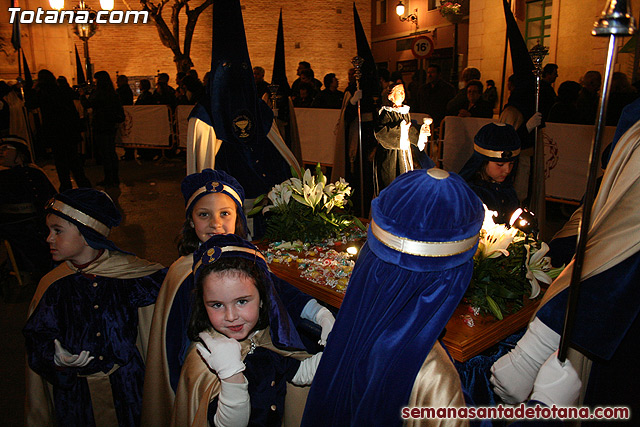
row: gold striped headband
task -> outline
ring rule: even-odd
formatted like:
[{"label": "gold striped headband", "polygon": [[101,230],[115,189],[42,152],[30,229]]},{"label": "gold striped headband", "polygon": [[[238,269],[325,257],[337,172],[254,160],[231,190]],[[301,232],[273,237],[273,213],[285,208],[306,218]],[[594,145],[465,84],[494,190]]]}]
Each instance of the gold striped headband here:
[{"label": "gold striped headband", "polygon": [[189,199],[186,206],[187,212],[195,199],[199,196],[204,193],[218,193],[223,192],[227,194],[234,199],[239,206],[243,206],[243,201],[235,190],[231,187],[225,184],[220,183],[216,181],[212,181],[197,189],[192,195]]},{"label": "gold striped headband", "polygon": [[489,157],[497,159],[509,159],[513,157],[518,156],[521,150],[520,149],[512,150],[497,151],[485,149],[481,147],[474,143],[474,150],[480,154]]},{"label": "gold striped headband", "polygon": [[249,248],[237,246],[225,246],[223,247],[214,247],[209,249],[196,264],[193,268],[194,272],[198,270],[203,264],[203,259],[207,258],[205,264],[208,265],[218,260],[223,253],[228,252],[243,252],[251,254],[263,260],[267,264],[266,260],[260,251]]},{"label": "gold striped headband", "polygon": [[94,230],[103,236],[108,237],[110,230],[108,226],[79,210],[57,199],[53,199],[48,207],[53,210],[57,211],[71,218],[81,224]]},{"label": "gold striped headband", "polygon": [[478,240],[479,233],[469,238],[457,241],[439,242],[430,242],[418,241],[396,236],[382,229],[372,220],[370,224],[371,230],[376,239],[388,247],[399,252],[417,256],[428,257],[444,257],[457,255],[472,249]]}]

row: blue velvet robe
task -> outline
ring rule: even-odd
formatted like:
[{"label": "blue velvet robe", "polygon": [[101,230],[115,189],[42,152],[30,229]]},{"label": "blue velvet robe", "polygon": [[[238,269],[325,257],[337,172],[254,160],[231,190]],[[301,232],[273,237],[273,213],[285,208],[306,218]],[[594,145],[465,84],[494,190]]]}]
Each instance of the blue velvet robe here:
[{"label": "blue velvet robe", "polygon": [[[162,269],[150,275],[135,279],[122,279],[85,275],[77,273],[62,278],[51,284],[28,320],[23,331],[25,337],[29,366],[53,386],[53,398],[57,425],[90,427],[95,425],[93,408],[86,376],[102,372],[107,374],[116,366],[120,366],[109,375],[117,417],[120,426],[139,426],[144,374],[144,361],[136,346],[138,334],[138,309],[154,303],[167,269]],[[63,347],[73,354],[78,354],[85,349],[95,358],[83,368],[58,367],[54,364],[54,339],[58,339]]]}]

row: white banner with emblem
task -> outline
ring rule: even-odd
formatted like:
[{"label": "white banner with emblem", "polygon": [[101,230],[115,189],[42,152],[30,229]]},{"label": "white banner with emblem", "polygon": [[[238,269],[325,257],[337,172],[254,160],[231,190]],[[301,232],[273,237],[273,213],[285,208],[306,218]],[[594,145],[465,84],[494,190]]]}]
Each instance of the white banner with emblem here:
[{"label": "white banner with emblem", "polygon": [[329,165],[333,164],[334,158],[336,139],[335,131],[340,117],[340,109],[302,108],[295,108],[296,119],[298,126],[303,162],[308,163],[318,163]]},{"label": "white banner with emblem", "polygon": [[116,143],[125,147],[167,147],[171,146],[171,138],[172,132],[171,119],[171,115],[169,107],[165,105],[149,105],[147,106],[124,106],[125,120],[120,126],[118,131]]}]

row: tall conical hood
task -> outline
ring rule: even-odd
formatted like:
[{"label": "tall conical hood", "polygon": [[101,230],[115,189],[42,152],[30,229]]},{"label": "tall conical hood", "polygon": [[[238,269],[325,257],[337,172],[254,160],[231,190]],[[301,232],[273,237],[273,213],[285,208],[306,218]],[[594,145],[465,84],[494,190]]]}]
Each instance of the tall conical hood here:
[{"label": "tall conical hood", "polygon": [[[12,29],[11,42],[15,50],[21,50],[21,39],[20,22],[20,18],[14,20]],[[12,0],[12,7],[16,8],[18,7],[17,0]],[[20,15],[18,13],[18,18]]]},{"label": "tall conical hood", "polygon": [[28,83],[32,83],[33,79],[27,62],[26,56],[23,49],[22,54],[22,55],[24,74],[24,81]]},{"label": "tall conical hood", "polygon": [[509,43],[512,61],[513,74],[515,79],[514,88],[511,92],[508,102],[508,104],[518,108],[526,120],[535,112],[535,77],[533,73],[534,65],[529,53],[524,39],[519,29],[509,5],[508,0],[503,0],[503,5],[507,28],[507,36]]},{"label": "tall conical hood", "polygon": [[76,65],[77,83],[78,85],[82,85],[86,84],[86,79],[85,77],[81,59],[78,52],[77,47],[78,46],[73,46],[75,47]]},{"label": "tall conical hood", "polygon": [[273,71],[271,83],[279,85],[279,89],[278,92],[284,96],[288,96],[290,92],[290,86],[286,74],[286,69],[283,26],[282,9],[280,11],[278,28],[277,33],[276,45],[274,58]]},{"label": "tall conical hood", "polygon": [[257,93],[247,46],[242,14],[239,0],[214,1],[213,8],[212,56],[209,89],[209,112],[218,138],[224,141],[248,144],[255,144],[265,136],[273,119],[272,114],[268,108],[259,104],[257,97]]},{"label": "tall conical hood", "polygon": [[365,33],[354,2],[353,4],[354,22],[357,50],[357,55],[365,60],[361,68],[362,76],[360,80],[360,87],[363,91],[363,104],[366,103],[365,98],[376,96],[378,96],[380,92],[380,88],[379,79],[377,73],[375,61]]}]

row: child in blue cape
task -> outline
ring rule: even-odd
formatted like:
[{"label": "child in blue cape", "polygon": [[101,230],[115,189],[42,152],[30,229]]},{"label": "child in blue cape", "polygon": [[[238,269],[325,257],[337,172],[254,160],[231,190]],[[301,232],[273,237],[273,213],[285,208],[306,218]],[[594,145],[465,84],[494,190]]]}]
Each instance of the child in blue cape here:
[{"label": "child in blue cape", "polygon": [[[207,169],[190,175],[182,181],[182,191],[185,199],[186,217],[179,246],[181,256],[170,268],[159,294],[151,330],[151,339],[145,383],[142,424],[149,427],[167,426],[182,366],[191,342],[187,334],[193,298],[194,278],[191,268],[193,264],[193,252],[212,237],[222,234],[234,234],[245,239],[247,235],[246,217],[243,210],[244,190],[237,180],[223,171]],[[272,281],[295,326],[304,318],[322,326],[321,340],[323,345],[335,321],[331,312],[312,298],[269,272]],[[290,331],[282,331],[302,346],[295,328]]]},{"label": "child in blue cape", "polygon": [[50,425],[79,426],[111,425],[116,426],[139,426],[145,355],[149,321],[158,292],[167,270],[160,265],[148,262],[123,251],[108,239],[109,231],[121,221],[121,215],[107,194],[93,189],[80,188],[66,191],[54,197],[47,208],[48,241],[53,261],[61,263],[41,280],[29,309],[29,315],[24,331],[28,358],[27,387],[27,425],[39,426]]},{"label": "child in blue cape", "polygon": [[293,325],[277,293],[264,258],[254,245],[234,235],[216,235],[203,244],[194,254],[195,298],[188,331],[192,343],[180,377],[172,419],[172,426],[241,426],[245,425],[266,426],[278,426],[282,424],[288,381],[299,386],[309,385],[313,378],[322,353],[312,356],[300,351],[301,347],[294,336],[285,332],[293,330]]}]

